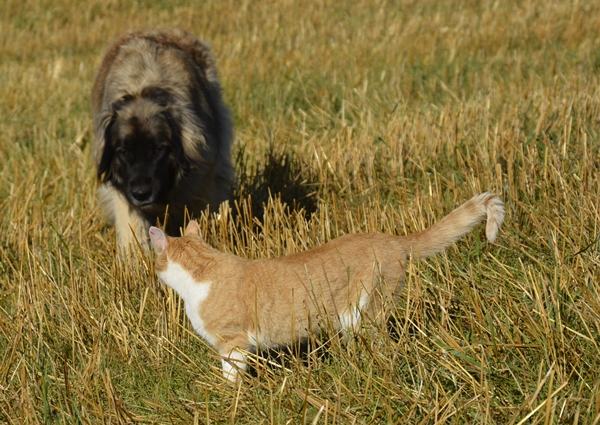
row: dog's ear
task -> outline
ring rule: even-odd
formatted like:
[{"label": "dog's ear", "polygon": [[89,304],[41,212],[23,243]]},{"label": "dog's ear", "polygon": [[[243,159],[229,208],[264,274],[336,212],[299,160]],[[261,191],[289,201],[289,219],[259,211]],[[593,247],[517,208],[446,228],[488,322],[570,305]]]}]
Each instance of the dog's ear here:
[{"label": "dog's ear", "polygon": [[153,247],[157,254],[161,254],[167,250],[169,245],[169,241],[168,241],[167,237],[163,231],[156,227],[153,226],[149,228],[149,233]]},{"label": "dog's ear", "polygon": [[106,126],[104,130],[104,147],[102,150],[102,155],[100,158],[100,162],[98,165],[98,172],[96,176],[100,179],[104,173],[108,173],[114,157],[115,153],[115,149],[113,143],[113,139],[114,117],[111,113],[111,118],[107,122]]},{"label": "dog's ear", "polygon": [[201,232],[200,228],[198,224],[195,220],[191,220],[188,224],[184,232],[184,236],[190,236],[192,235],[201,237]]},{"label": "dog's ear", "polygon": [[167,123],[169,127],[171,139],[171,146],[175,155],[175,157],[179,166],[183,171],[187,171],[191,165],[190,160],[187,155],[183,146],[182,133],[180,125],[174,117],[171,112],[167,111],[162,112],[163,116]]},{"label": "dog's ear", "polygon": [[97,176],[99,180],[104,173],[109,173],[115,152],[115,142],[117,123],[120,111],[127,105],[136,100],[136,96],[130,94],[126,94],[116,101],[111,104],[109,108],[105,109],[103,113],[98,117],[95,126],[99,128],[104,140],[103,146],[99,162]]}]

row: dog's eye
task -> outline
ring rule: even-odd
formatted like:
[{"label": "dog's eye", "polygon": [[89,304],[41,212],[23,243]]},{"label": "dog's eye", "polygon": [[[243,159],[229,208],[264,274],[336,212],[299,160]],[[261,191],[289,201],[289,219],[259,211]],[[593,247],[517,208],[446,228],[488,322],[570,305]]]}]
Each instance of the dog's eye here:
[{"label": "dog's eye", "polygon": [[162,147],[155,147],[154,152],[156,155],[161,154],[164,150],[164,148]]}]

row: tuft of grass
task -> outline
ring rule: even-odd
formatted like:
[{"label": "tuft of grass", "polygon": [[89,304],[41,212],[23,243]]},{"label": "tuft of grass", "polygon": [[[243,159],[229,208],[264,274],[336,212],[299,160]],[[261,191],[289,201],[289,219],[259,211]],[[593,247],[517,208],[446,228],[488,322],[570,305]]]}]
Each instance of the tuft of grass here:
[{"label": "tuft of grass", "polygon": [[[164,2],[6,0],[0,9],[0,390],[0,421],[10,424],[65,423],[504,423],[508,424],[593,423],[600,422],[600,235],[599,50],[600,5],[594,2],[538,1],[475,2],[430,0],[416,2],[358,1],[347,4],[332,2]],[[115,236],[96,209],[94,172],[90,154],[91,133],[90,92],[97,66],[109,40],[128,28],[181,26],[212,44],[226,98],[236,123],[235,151],[239,185],[235,210],[200,219],[204,235],[214,247],[249,258],[271,257],[306,250],[349,232],[411,233],[425,228],[475,194],[486,190],[498,193],[506,203],[506,221],[496,244],[488,244],[479,228],[440,256],[409,265],[404,290],[392,309],[391,329],[361,330],[345,345],[330,331],[316,337],[305,356],[274,357],[256,367],[256,377],[248,376],[238,389],[225,385],[215,353],[190,329],[181,300],[156,282],[151,253],[137,252],[124,259],[116,254]]]}]

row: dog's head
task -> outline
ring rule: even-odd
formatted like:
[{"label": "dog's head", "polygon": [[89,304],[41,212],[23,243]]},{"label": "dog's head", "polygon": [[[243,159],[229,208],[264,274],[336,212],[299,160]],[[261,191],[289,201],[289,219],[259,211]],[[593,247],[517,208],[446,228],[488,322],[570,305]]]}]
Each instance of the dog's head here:
[{"label": "dog's head", "polygon": [[104,144],[99,156],[97,172],[98,178],[112,185],[122,193],[132,205],[142,210],[152,210],[156,205],[166,204],[166,198],[175,184],[190,168],[192,159],[198,155],[197,149],[186,148],[182,139],[182,126],[178,114],[174,113],[173,101],[169,93],[159,88],[144,88],[140,95],[127,95],[114,102],[104,118],[103,131]]}]

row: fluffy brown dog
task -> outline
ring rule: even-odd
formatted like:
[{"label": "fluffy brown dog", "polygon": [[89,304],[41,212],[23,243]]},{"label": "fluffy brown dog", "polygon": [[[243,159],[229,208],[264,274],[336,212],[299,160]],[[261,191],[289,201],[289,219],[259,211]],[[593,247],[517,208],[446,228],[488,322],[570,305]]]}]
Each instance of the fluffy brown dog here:
[{"label": "fluffy brown dog", "polygon": [[133,241],[134,235],[144,246],[147,242],[148,228],[159,223],[166,224],[167,234],[178,235],[184,219],[185,209],[195,216],[209,205],[211,211],[216,211],[221,203],[229,199],[234,176],[230,152],[232,133],[230,115],[223,103],[214,61],[208,47],[193,36],[181,29],[130,31],[117,38],[110,46],[104,57],[96,78],[92,95],[95,137],[93,151],[100,186],[98,192],[101,205],[116,228],[119,244],[125,248]]}]

